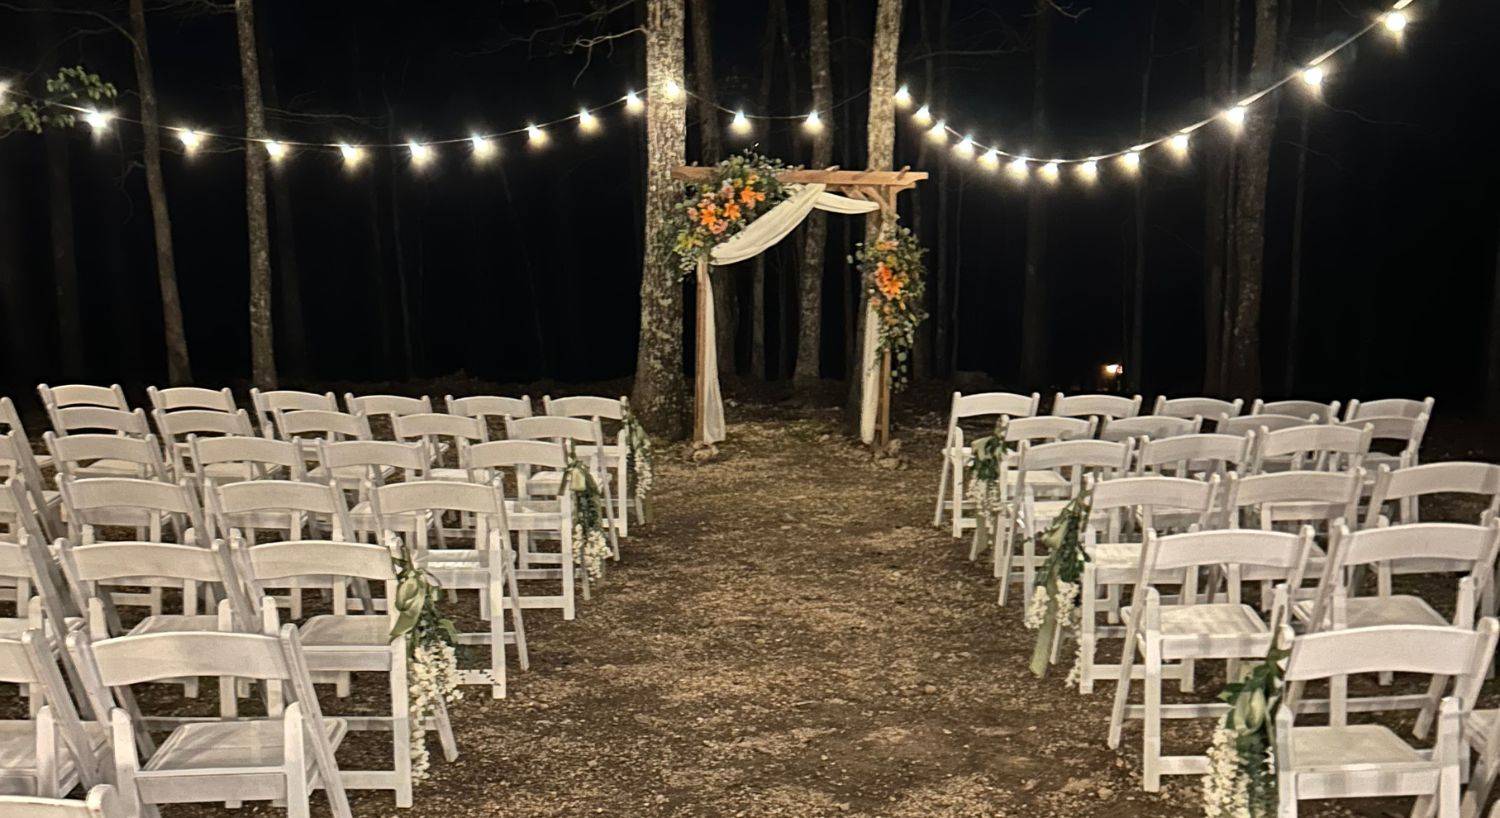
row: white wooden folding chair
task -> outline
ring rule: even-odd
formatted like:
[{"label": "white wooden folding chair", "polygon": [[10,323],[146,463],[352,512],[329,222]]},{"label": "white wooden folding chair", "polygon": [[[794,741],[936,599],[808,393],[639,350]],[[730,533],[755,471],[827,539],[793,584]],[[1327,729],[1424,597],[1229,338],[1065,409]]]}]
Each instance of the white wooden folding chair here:
[{"label": "white wooden folding chair", "polygon": [[[504,424],[507,419],[531,417],[534,413],[530,397],[526,394],[516,398],[500,396],[472,396],[457,398],[449,394],[443,399],[447,413],[480,419],[493,439],[500,439],[504,433]],[[497,425],[491,426],[492,421]]]},{"label": "white wooden folding chair", "polygon": [[430,398],[424,396],[417,398],[393,395],[383,395],[357,396],[351,393],[344,393],[345,408],[349,413],[359,415],[369,419],[382,418],[389,429],[396,417],[413,414],[430,414],[434,411]]},{"label": "white wooden folding chair", "polygon": [[[1413,815],[1435,814],[1440,818],[1459,818],[1463,747],[1463,714],[1474,706],[1485,669],[1492,657],[1500,624],[1487,617],[1476,630],[1446,627],[1398,625],[1318,632],[1293,639],[1283,681],[1290,687],[1328,678],[1332,691],[1327,726],[1297,725],[1298,703],[1293,695],[1277,710],[1275,732],[1278,817],[1297,818],[1299,801],[1311,799],[1418,796]],[[1350,724],[1337,680],[1356,673],[1401,672],[1460,679],[1452,695],[1441,701],[1436,737],[1431,750],[1416,749],[1383,724]]]},{"label": "white wooden folding chair", "polygon": [[1106,394],[1091,394],[1067,395],[1058,391],[1053,398],[1050,414],[1057,416],[1072,417],[1096,417],[1101,419],[1110,420],[1139,416],[1143,398],[1139,395],[1129,396]]},{"label": "white wooden folding chair", "polygon": [[105,433],[139,437],[144,437],[152,432],[143,409],[127,410],[93,406],[69,406],[52,411],[53,432],[60,437],[81,432]]},{"label": "white wooden folding chair", "polygon": [[[1009,585],[1019,579],[1022,584],[1022,603],[1028,604],[1034,589],[1037,560],[1035,538],[1068,505],[1069,499],[1038,499],[1034,475],[1050,471],[1061,476],[1066,482],[1069,497],[1075,496],[1082,488],[1085,474],[1093,474],[1105,480],[1128,472],[1134,441],[1064,440],[1032,446],[1025,440],[1018,446],[1014,466],[1016,474],[1014,495],[1003,499],[993,531],[1000,533],[995,548],[993,571],[999,581],[998,602],[1002,606],[1007,602]],[[1021,539],[1022,565],[1019,576],[1012,570],[1016,537]],[[1001,485],[1007,485],[1009,479],[1002,474]],[[1047,486],[1055,485],[1049,478]]]},{"label": "white wooden folding chair", "polygon": [[1153,438],[1142,442],[1136,450],[1135,471],[1139,475],[1158,474],[1166,476],[1205,478],[1211,475],[1225,476],[1231,471],[1244,472],[1249,465],[1253,447],[1253,432],[1243,436],[1215,433],[1198,433],[1159,439]]},{"label": "white wooden folding chair", "polygon": [[[506,500],[506,518],[510,531],[515,533],[518,556],[517,579],[560,582],[560,592],[554,595],[522,594],[521,601],[524,608],[561,608],[565,620],[574,620],[576,611],[575,588],[579,577],[575,567],[572,496],[570,492],[548,490],[536,496],[530,491],[531,477],[542,472],[561,472],[566,466],[565,444],[549,441],[501,440],[478,444],[468,450],[468,465],[477,480],[491,481],[511,475],[517,490],[516,500]],[[537,550],[537,539],[555,537],[560,545],[557,554]],[[585,572],[582,578],[586,596],[590,585]]]},{"label": "white wooden folding chair", "polygon": [[66,433],[67,427],[60,416],[61,410],[76,408],[104,408],[129,413],[131,409],[122,389],[117,383],[107,387],[84,384],[70,384],[53,387],[46,384],[39,384],[37,390],[43,406],[54,429],[60,435]]},{"label": "white wooden folding chair", "polygon": [[317,465],[313,472],[322,480],[334,479],[342,490],[356,492],[357,496],[349,511],[353,534],[358,541],[365,541],[365,534],[376,535],[379,528],[371,509],[366,489],[370,485],[382,485],[399,475],[403,482],[426,479],[426,473],[431,464],[426,449],[419,443],[403,443],[392,441],[358,440],[333,441],[317,440]]},{"label": "white wooden folding chair", "polygon": [[191,386],[183,386],[160,389],[154,386],[148,386],[147,393],[154,412],[172,412],[191,409],[200,409],[232,414],[239,410],[230,388],[222,388],[217,390]]},{"label": "white wooden folding chair", "polygon": [[1314,423],[1331,423],[1338,419],[1339,401],[1321,403],[1316,401],[1291,399],[1267,402],[1257,398],[1251,405],[1250,416],[1289,415],[1308,419]]},{"label": "white wooden folding chair", "polygon": [[[61,798],[77,786],[94,786],[106,780],[102,771],[110,768],[107,734],[96,723],[84,729],[58,672],[51,646],[61,641],[44,637],[41,630],[35,629],[0,639],[0,683],[17,684],[28,691],[29,717],[22,719],[0,719],[0,815],[11,818],[4,796],[19,795]],[[32,658],[33,647],[37,649],[41,665]]]},{"label": "white wooden folding chair", "polygon": [[171,479],[171,474],[156,437],[150,434],[143,437],[127,437],[110,434],[77,434],[58,437],[51,431],[44,433],[43,438],[60,478],[82,479],[98,477],[124,477],[163,481]]},{"label": "white wooden folding chair", "polygon": [[[412,807],[412,736],[407,657],[409,636],[394,641],[390,638],[397,613],[391,606],[385,615],[354,613],[348,605],[335,602],[329,614],[312,616],[298,627],[308,668],[315,681],[319,674],[379,673],[387,677],[391,706],[389,715],[345,717],[351,731],[383,730],[392,732],[392,766],[390,770],[341,770],[346,788],[393,790],[397,808]],[[390,550],[385,546],[322,540],[300,540],[251,545],[236,535],[230,546],[250,597],[260,601],[261,622],[272,634],[279,629],[276,601],[265,594],[268,589],[299,581],[309,584],[326,583],[328,577],[336,577],[340,584],[381,584],[385,600],[395,599],[397,580]],[[445,706],[440,703],[431,727],[437,729],[448,761],[456,760],[457,750]]]},{"label": "white wooden folding chair", "polygon": [[[426,478],[467,481],[471,478],[469,472],[464,466],[466,452],[469,446],[487,441],[487,433],[484,422],[480,419],[444,413],[420,413],[395,416],[392,420],[393,434],[397,441],[420,443],[430,465],[426,472]],[[443,458],[446,451],[454,451],[456,466],[444,466]]]},{"label": "white wooden folding chair", "polygon": [[236,435],[201,438],[191,433],[187,439],[192,476],[200,481],[211,480],[221,483],[251,480],[284,479],[299,481],[307,479],[302,450],[294,443],[257,436]]},{"label": "white wooden folding chair", "polygon": [[1152,409],[1151,415],[1174,417],[1188,419],[1195,417],[1214,419],[1220,416],[1237,417],[1242,413],[1244,401],[1238,398],[1231,401],[1207,397],[1188,397],[1169,399],[1164,395],[1158,397]]},{"label": "white wooden folding chair", "polygon": [[[1470,495],[1485,505],[1478,522],[1483,523],[1500,515],[1500,465],[1478,462],[1452,461],[1426,464],[1392,470],[1383,465],[1378,468],[1363,528],[1393,522],[1402,524],[1420,521],[1420,499],[1431,495],[1448,494]],[[1392,521],[1385,513],[1386,503],[1395,503],[1396,518]]]},{"label": "white wooden folding chair", "polygon": [[169,453],[173,474],[180,476],[193,475],[199,478],[233,477],[238,471],[237,467],[205,471],[194,464],[188,465],[189,446],[187,440],[188,436],[220,436],[253,437],[256,433],[247,412],[241,409],[229,412],[206,409],[185,409],[169,412],[158,409],[153,413],[165,450]]},{"label": "white wooden folding chair", "polygon": [[257,421],[264,436],[287,439],[286,433],[277,426],[276,413],[307,410],[340,411],[334,392],[327,392],[320,394],[295,390],[272,390],[263,392],[257,388],[251,388],[250,394]]},{"label": "white wooden folding chair", "polygon": [[[1118,665],[1097,662],[1097,645],[1100,638],[1120,636],[1120,627],[1099,622],[1102,613],[1110,623],[1119,622],[1119,609],[1125,588],[1136,579],[1143,550],[1142,539],[1146,530],[1167,530],[1158,517],[1168,515],[1182,521],[1187,531],[1207,526],[1221,483],[1216,476],[1205,481],[1161,476],[1129,477],[1101,480],[1089,475],[1082,490],[1091,493],[1090,516],[1081,540],[1088,558],[1080,578],[1079,601],[1080,619],[1077,660],[1079,692],[1091,693],[1094,682],[1118,671]],[[1183,689],[1192,689],[1192,665],[1188,661],[1183,668]]]},{"label": "white wooden folding chair", "polygon": [[[413,555],[447,591],[473,590],[478,592],[481,616],[488,621],[488,631],[459,633],[458,643],[491,647],[488,670],[459,669],[460,684],[490,685],[493,698],[505,698],[507,681],[506,644],[515,644],[520,669],[529,668],[522,604],[517,584],[502,486],[498,480],[485,484],[427,480],[368,487],[372,508],[381,529],[382,542],[401,536]],[[430,548],[429,532],[447,511],[471,516],[475,526],[471,548]],[[511,630],[506,631],[505,611],[511,614]]]},{"label": "white wooden folding chair", "polygon": [[[991,392],[966,395],[954,391],[952,399],[945,440],[942,452],[943,460],[933,522],[933,526],[941,526],[943,511],[950,511],[952,537],[960,537],[964,528],[973,525],[972,517],[964,526],[964,496],[967,464],[972,456],[972,449],[966,441],[962,422],[986,419],[991,425],[1003,419],[1016,419],[1034,417],[1037,413],[1040,401],[1039,392],[1028,395],[1005,392]],[[948,499],[950,483],[952,488],[952,500]]]},{"label": "white wooden folding chair", "polygon": [[[61,531],[60,498],[56,492],[46,488],[50,484],[42,478],[42,467],[54,465],[50,454],[38,455],[31,449],[31,442],[20,423],[8,398],[0,398],[0,481],[20,476],[31,495],[31,502],[42,516],[41,521],[44,530],[50,535]],[[7,419],[7,412],[12,416]]]},{"label": "white wooden folding chair", "polygon": [[[282,439],[296,443],[303,449],[305,459],[312,460],[315,456],[317,440],[337,441],[374,439],[366,416],[329,410],[296,410],[286,411],[276,410],[274,424]],[[330,477],[313,468],[308,471],[309,479],[323,480]]]},{"label": "white wooden folding chair", "polygon": [[1345,471],[1360,469],[1369,450],[1371,441],[1371,428],[1367,426],[1358,428],[1327,424],[1309,424],[1288,428],[1257,433],[1253,470],[1259,473],[1290,470]]},{"label": "white wooden folding chair", "polygon": [[[333,752],[348,732],[345,720],[324,718],[313,691],[295,626],[287,624],[277,636],[247,633],[166,633],[128,636],[94,642],[78,631],[68,639],[69,649],[81,670],[94,711],[109,714],[113,740],[115,783],[126,795],[134,793],[138,806],[135,816],[159,816],[158,805],[201,802],[285,801],[288,818],[310,818],[310,792],[323,788],[336,818],[353,818]],[[278,697],[268,697],[271,707],[265,718],[237,718],[179,724],[159,746],[152,740],[137,709],[121,694],[133,685],[182,676],[238,677],[276,686],[289,702],[282,706]]]},{"label": "white wooden folding chair", "polygon": [[1363,461],[1366,469],[1372,472],[1376,467],[1384,466],[1396,469],[1420,465],[1420,449],[1430,416],[1422,414],[1414,418],[1398,416],[1366,416],[1338,423],[1353,428],[1369,428],[1373,445],[1382,444],[1387,447],[1399,446],[1399,451],[1393,452],[1372,450],[1366,453]]},{"label": "white wooden folding chair", "polygon": [[[1002,454],[1005,465],[1014,466],[1018,447],[1023,440],[1033,446],[1063,440],[1086,440],[1094,437],[1098,427],[1098,418],[1083,419],[1044,415],[1016,418],[1002,417],[994,432],[1003,438],[1004,450]],[[972,457],[972,446],[962,446],[957,451],[965,459],[957,473],[952,502],[948,504],[956,530],[954,536],[961,536],[962,531],[977,527],[977,510],[974,501],[965,499],[969,479],[968,465]],[[1069,479],[1056,470],[1031,471],[1028,484],[1037,497],[1045,499],[1068,496],[1073,487]],[[1014,468],[1002,469],[998,487],[1001,502],[1015,495],[1015,481],[1019,474]],[[969,559],[978,559],[978,541],[976,536]]]},{"label": "white wooden folding chair", "polygon": [[[1162,756],[1162,719],[1197,719],[1221,717],[1229,708],[1225,703],[1162,704],[1162,686],[1165,665],[1176,662],[1180,669],[1200,660],[1226,660],[1226,679],[1239,678],[1239,661],[1263,659],[1272,646],[1272,636],[1287,619],[1284,593],[1278,592],[1278,605],[1265,620],[1255,608],[1240,601],[1241,582],[1258,578],[1299,588],[1314,534],[1308,527],[1299,534],[1245,530],[1199,531],[1159,537],[1148,529],[1129,607],[1121,612],[1127,624],[1108,740],[1111,749],[1120,745],[1125,718],[1143,719],[1143,786],[1147,792],[1158,792],[1162,775],[1203,774],[1209,769],[1206,755]],[[1204,602],[1199,595],[1199,578],[1204,569],[1213,569],[1210,575],[1227,581],[1225,596]],[[1180,587],[1177,604],[1165,604],[1156,585],[1163,579]],[[1143,706],[1127,706],[1131,683],[1134,678],[1144,678]],[[1137,672],[1137,657],[1144,666]]]},{"label": "white wooden folding chair", "polygon": [[114,787],[106,784],[101,784],[90,789],[82,800],[28,796],[16,796],[0,795],[0,813],[9,818],[131,818],[127,808],[121,803]]},{"label": "white wooden folding chair", "polygon": [[1413,419],[1421,415],[1431,416],[1435,405],[1435,399],[1430,397],[1420,400],[1397,398],[1370,401],[1350,400],[1344,416],[1344,420],[1356,420],[1377,417],[1402,417]]},{"label": "white wooden folding chair", "polygon": [[[598,445],[603,466],[613,482],[612,516],[617,520],[619,537],[627,537],[629,532],[629,510],[631,495],[629,479],[629,449],[623,429],[617,428],[612,441],[603,434]],[[543,414],[548,416],[590,419],[598,422],[602,434],[604,421],[623,422],[628,401],[624,396],[613,398],[593,396],[578,396],[555,398],[543,396]],[[588,444],[581,444],[574,447],[578,455],[585,458],[591,455],[594,447]],[[639,518],[641,510],[638,506],[636,511]]]},{"label": "white wooden folding chair", "polygon": [[[1335,537],[1337,524],[1341,521],[1355,520],[1363,471],[1345,472],[1291,471],[1242,477],[1232,472],[1226,480],[1220,525],[1229,528],[1257,528],[1263,530],[1299,530],[1305,525],[1311,525],[1323,543]],[[1323,571],[1326,552],[1316,545],[1309,559],[1308,572]],[[1267,609],[1271,603],[1271,583],[1262,583],[1262,608]],[[1291,589],[1292,599],[1305,598],[1305,589]]]},{"label": "white wooden folding chair", "polygon": [[1254,434],[1301,426],[1314,422],[1311,415],[1303,416],[1280,414],[1256,414],[1233,417],[1220,414],[1215,425],[1215,432],[1219,434],[1238,435]]},{"label": "white wooden folding chair", "polygon": [[[548,440],[572,447],[574,456],[590,470],[600,488],[604,503],[607,533],[614,560],[619,560],[620,512],[624,510],[615,503],[613,485],[604,456],[603,448],[605,439],[600,422],[596,419],[548,416],[507,420],[507,440]],[[528,489],[534,495],[540,495],[550,491],[561,492],[561,472],[544,472],[532,475]]]},{"label": "white wooden folding chair", "polygon": [[1105,419],[1099,433],[1100,440],[1122,441],[1128,438],[1145,438],[1156,440],[1198,434],[1201,430],[1202,418],[1198,416],[1186,419],[1167,416],[1148,415],[1114,419]]}]

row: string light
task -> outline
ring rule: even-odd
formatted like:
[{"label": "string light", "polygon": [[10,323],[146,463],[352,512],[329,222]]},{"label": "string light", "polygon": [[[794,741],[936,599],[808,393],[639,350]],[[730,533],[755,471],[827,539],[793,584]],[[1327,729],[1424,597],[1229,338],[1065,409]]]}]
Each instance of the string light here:
[{"label": "string light", "polygon": [[195,131],[188,129],[179,129],[178,136],[183,145],[185,152],[189,154],[194,154],[201,147],[203,140],[203,136]]},{"label": "string light", "polygon": [[1097,161],[1093,159],[1089,159],[1077,166],[1077,173],[1087,184],[1096,181],[1098,169]]},{"label": "string light", "polygon": [[1241,104],[1228,109],[1221,115],[1231,128],[1238,130],[1243,125],[1247,112],[1245,105]]},{"label": "string light", "polygon": [[1168,146],[1179,158],[1186,155],[1190,146],[1190,137],[1188,133],[1178,133],[1168,140]]},{"label": "string light", "polygon": [[804,121],[803,126],[807,131],[814,134],[819,133],[823,130],[823,125],[820,114],[815,110],[810,112]]},{"label": "string light", "polygon": [[999,153],[997,149],[991,148],[980,157],[979,161],[982,166],[991,171],[996,170],[999,166]]},{"label": "string light", "polygon": [[343,159],[348,167],[352,168],[356,166],[363,160],[365,153],[363,149],[359,147],[347,144],[340,144],[339,149]]},{"label": "string light", "polygon": [[409,141],[408,147],[413,165],[419,167],[423,166],[429,162],[433,156],[433,151],[431,147],[414,141]]},{"label": "string light", "polygon": [[534,124],[529,124],[525,127],[528,138],[530,144],[537,147],[545,144],[547,137],[545,133],[541,128]]},{"label": "string light", "polygon": [[1134,173],[1139,170],[1141,155],[1139,150],[1133,149],[1120,156],[1120,162],[1127,172]]},{"label": "string light", "polygon": [[912,118],[918,125],[926,126],[932,123],[932,117],[929,106],[923,103],[913,115]]},{"label": "string light", "polygon": [[286,155],[288,151],[287,146],[279,141],[271,140],[265,140],[263,145],[272,164],[280,162]]},{"label": "string light", "polygon": [[947,138],[946,124],[943,120],[939,120],[928,130],[927,135],[930,140],[936,142],[946,142]]},{"label": "string light", "polygon": [[0,99],[4,99],[10,88],[10,80],[0,80]]},{"label": "string light", "polygon": [[1042,166],[1041,171],[1044,178],[1050,182],[1055,182],[1059,176],[1059,165],[1057,161],[1053,160],[1047,162]]},{"label": "string light", "polygon": [[1028,173],[1028,160],[1022,157],[1016,157],[1007,166],[1010,174],[1014,177],[1021,178],[1025,178]]},{"label": "string light", "polygon": [[1404,12],[1397,10],[1387,13],[1383,18],[1383,23],[1386,30],[1393,35],[1398,35],[1402,33],[1409,21]]},{"label": "string light", "polygon": [[593,133],[598,131],[599,125],[597,118],[591,112],[586,109],[581,109],[578,115],[579,129],[585,133]]},{"label": "string light", "polygon": [[470,137],[473,158],[477,161],[483,162],[493,157],[496,152],[496,147],[493,141],[481,135],[476,134]]},{"label": "string light", "polygon": [[751,123],[742,110],[736,112],[730,126],[733,131],[738,134],[748,134],[752,128]]},{"label": "string light", "polygon": [[637,113],[641,111],[644,107],[643,102],[639,96],[634,90],[629,90],[625,97],[625,107],[628,112]]},{"label": "string light", "polygon": [[954,153],[964,158],[973,157],[975,143],[971,135],[965,135],[962,139],[954,148]]},{"label": "string light", "polygon": [[1314,65],[1302,71],[1300,75],[1302,81],[1309,89],[1318,89],[1323,82],[1326,76],[1326,70],[1320,65]]},{"label": "string light", "polygon": [[908,86],[903,83],[893,96],[893,100],[897,106],[904,109],[910,106],[912,99]]},{"label": "string light", "polygon": [[663,89],[665,98],[670,101],[677,101],[683,94],[683,88],[674,80],[668,80],[665,84]]},{"label": "string light", "polygon": [[107,129],[113,117],[113,113],[95,110],[90,110],[84,113],[84,120],[96,133]]}]

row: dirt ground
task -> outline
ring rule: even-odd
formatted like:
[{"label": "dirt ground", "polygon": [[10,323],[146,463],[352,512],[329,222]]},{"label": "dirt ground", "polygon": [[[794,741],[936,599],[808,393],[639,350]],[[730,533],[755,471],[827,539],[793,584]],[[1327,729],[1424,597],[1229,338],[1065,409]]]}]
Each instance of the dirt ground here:
[{"label": "dirt ground", "polygon": [[[452,710],[461,754],[454,764],[437,760],[406,816],[891,816],[1199,816],[1197,777],[1169,778],[1162,794],[1139,789],[1139,724],[1129,727],[1120,752],[1104,746],[1112,684],[1086,697],[1063,685],[1060,674],[1038,681],[1027,670],[1033,635],[1022,628],[1020,607],[998,608],[988,571],[967,562],[967,547],[930,526],[943,419],[934,408],[898,416],[905,465],[883,468],[844,437],[831,399],[819,406],[763,401],[730,404],[728,438],[717,461],[695,466],[674,446],[658,453],[657,519],[624,542],[624,556],[573,623],[552,612],[528,612],[532,669],[511,676],[510,699],[492,702],[476,688]],[[1493,456],[1493,436],[1440,423],[1428,460]],[[1402,815],[1402,802],[1345,802],[1359,809],[1310,804],[1307,815]],[[1195,752],[1206,743],[1208,724],[1169,726],[1166,751]],[[340,754],[340,759],[379,764],[385,742],[359,735]],[[233,811],[207,805],[164,810],[167,817],[276,814],[264,804]],[[355,793],[357,816],[397,815],[388,794]],[[331,712],[350,712],[382,686],[376,678],[362,681],[355,701],[326,703]],[[1218,683],[1204,672],[1198,695],[1211,698]]]}]

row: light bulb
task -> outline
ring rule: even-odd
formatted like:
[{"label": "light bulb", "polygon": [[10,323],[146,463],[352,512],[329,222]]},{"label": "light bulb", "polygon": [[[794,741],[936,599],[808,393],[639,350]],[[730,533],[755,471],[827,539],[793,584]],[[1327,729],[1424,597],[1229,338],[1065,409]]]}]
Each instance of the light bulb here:
[{"label": "light bulb", "polygon": [[414,141],[409,141],[408,147],[413,164],[417,166],[425,165],[433,156],[433,151],[431,147]]},{"label": "light bulb", "polygon": [[815,110],[809,113],[802,126],[810,133],[820,133],[823,129],[823,125],[820,114]]},{"label": "light bulb", "polygon": [[927,135],[930,141],[939,142],[946,142],[947,138],[946,127],[944,120],[939,120],[928,130]]},{"label": "light bulb", "polygon": [[105,112],[94,110],[86,112],[83,119],[95,132],[107,129],[113,116],[111,112]]},{"label": "light bulb", "polygon": [[599,130],[599,123],[597,119],[591,112],[586,109],[581,109],[578,115],[579,130],[585,133],[593,133]]},{"label": "light bulb", "polygon": [[1400,11],[1393,11],[1386,14],[1383,19],[1384,27],[1392,34],[1400,34],[1404,29],[1409,21],[1405,13]]},{"label": "light bulb", "polygon": [[358,165],[363,160],[365,152],[362,148],[342,143],[339,147],[340,152],[346,164],[351,167]]},{"label": "light bulb", "polygon": [[1056,181],[1059,175],[1059,164],[1055,161],[1049,161],[1041,167],[1042,175],[1049,181]]},{"label": "light bulb", "polygon": [[1237,129],[1243,125],[1246,116],[1247,110],[1244,105],[1237,105],[1224,111],[1221,115],[1226,122],[1232,127]]},{"label": "light bulb", "polygon": [[665,98],[672,101],[679,99],[682,95],[683,91],[682,87],[674,80],[668,80],[664,85],[663,89]]},{"label": "light bulb", "polygon": [[1086,182],[1091,182],[1095,181],[1097,177],[1098,167],[1096,160],[1090,159],[1078,165],[1077,168],[1078,175]]},{"label": "light bulb", "polygon": [[903,83],[893,96],[893,99],[896,105],[902,109],[910,106],[912,99],[908,86]]},{"label": "light bulb", "polygon": [[288,149],[284,143],[273,140],[267,140],[263,142],[263,146],[271,162],[276,163],[280,161],[286,156]]},{"label": "light bulb", "polygon": [[495,144],[492,140],[481,135],[476,134],[471,136],[470,140],[472,148],[472,155],[476,161],[484,161],[494,156],[496,152],[496,148]]},{"label": "light bulb", "polygon": [[0,80],[0,100],[9,92],[10,86],[10,82],[7,80]]},{"label": "light bulb", "polygon": [[1302,71],[1300,76],[1304,84],[1310,88],[1315,89],[1319,88],[1324,80],[1326,75],[1325,69],[1320,65],[1314,65]]},{"label": "light bulb", "polygon": [[625,106],[628,112],[636,113],[642,110],[643,106],[643,102],[639,96],[634,90],[629,90],[625,97]]},{"label": "light bulb", "polygon": [[932,122],[932,118],[929,106],[923,103],[911,117],[917,124],[924,126],[928,125]]},{"label": "light bulb", "polygon": [[1185,155],[1189,149],[1190,139],[1188,133],[1178,133],[1171,138],[1168,142],[1169,148],[1180,156]]},{"label": "light bulb", "polygon": [[201,134],[189,129],[179,129],[178,136],[182,143],[185,151],[189,154],[195,153],[202,144],[203,138]]},{"label": "light bulb", "polygon": [[751,131],[752,127],[751,123],[743,111],[737,111],[731,123],[731,129],[738,134],[747,134]]},{"label": "light bulb", "polygon": [[1013,176],[1024,177],[1028,174],[1028,161],[1023,157],[1017,157],[1008,164],[1008,170]]},{"label": "light bulb", "polygon": [[1132,150],[1120,156],[1120,162],[1127,171],[1133,173],[1139,170],[1141,154],[1138,150]]},{"label": "light bulb", "polygon": [[529,143],[535,146],[539,146],[545,144],[547,137],[545,133],[541,128],[534,124],[528,124],[526,127]]},{"label": "light bulb", "polygon": [[980,157],[979,161],[982,166],[990,170],[994,170],[998,168],[999,164],[999,154],[997,150],[992,148],[986,152]]}]

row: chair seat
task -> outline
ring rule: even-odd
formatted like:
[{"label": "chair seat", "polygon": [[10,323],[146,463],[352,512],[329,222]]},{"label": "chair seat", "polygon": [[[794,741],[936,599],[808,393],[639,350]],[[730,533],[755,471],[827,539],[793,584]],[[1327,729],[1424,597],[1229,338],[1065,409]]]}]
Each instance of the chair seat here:
[{"label": "chair seat", "polygon": [[1246,604],[1222,603],[1162,606],[1160,615],[1161,631],[1165,636],[1234,636],[1257,635],[1267,633],[1267,628],[1254,608]]},{"label": "chair seat", "polygon": [[[144,766],[145,771],[160,772],[254,767],[277,768],[283,763],[283,721],[271,719],[192,723],[177,727]],[[336,750],[347,731],[347,721],[325,717],[323,723],[330,743]],[[313,753],[307,753],[309,772],[314,764]]]},{"label": "chair seat", "polygon": [[156,633],[204,632],[220,631],[219,621],[217,615],[173,615],[165,614],[145,617],[129,631],[129,635],[140,635]]},{"label": "chair seat", "polygon": [[29,622],[25,619],[21,619],[5,617],[0,619],[0,639],[6,639],[18,641],[23,633],[29,628]]},{"label": "chair seat", "polygon": [[1386,726],[1365,724],[1340,727],[1320,726],[1293,727],[1291,739],[1293,756],[1292,768],[1299,773],[1332,771],[1352,765],[1380,765],[1422,763],[1428,761]]},{"label": "chair seat", "polygon": [[309,618],[299,629],[302,643],[307,648],[326,647],[365,647],[374,646],[385,647],[390,641],[390,622],[387,617],[378,615],[351,616],[347,615],[320,615]]},{"label": "chair seat", "polygon": [[[1347,628],[1388,625],[1433,625],[1443,627],[1451,624],[1429,604],[1419,597],[1408,595],[1397,595],[1388,597],[1359,597],[1346,600]],[[1302,601],[1296,604],[1295,615],[1300,621],[1306,621],[1312,616],[1313,601]]]},{"label": "chair seat", "polygon": [[[37,765],[36,746],[36,720],[5,720],[0,722],[0,772],[14,772],[35,769]],[[108,725],[97,722],[83,722],[82,726],[85,734],[94,746],[96,757],[102,760],[110,754]],[[64,745],[59,743],[60,754],[64,757],[64,779],[73,769],[71,757]]]}]

